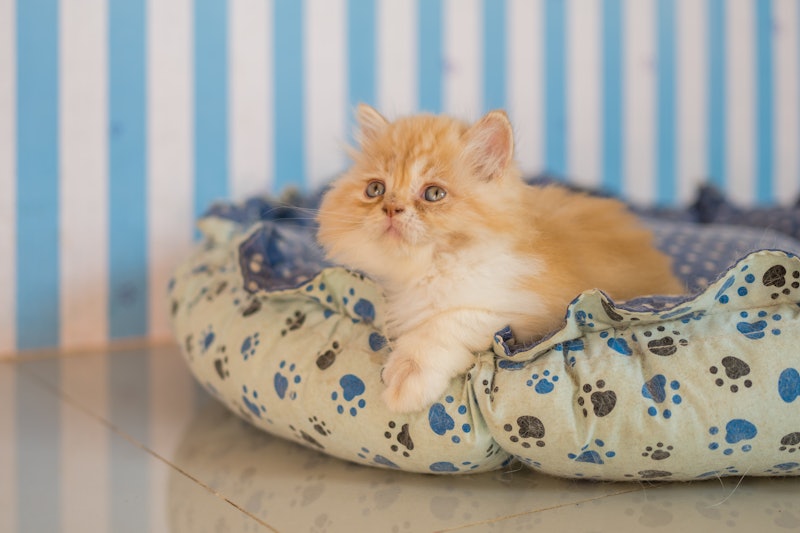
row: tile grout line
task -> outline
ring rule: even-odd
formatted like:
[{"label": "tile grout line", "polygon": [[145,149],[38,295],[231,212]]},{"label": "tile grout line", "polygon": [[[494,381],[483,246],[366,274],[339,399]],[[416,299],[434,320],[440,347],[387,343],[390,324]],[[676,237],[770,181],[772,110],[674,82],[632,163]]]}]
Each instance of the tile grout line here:
[{"label": "tile grout line", "polygon": [[646,490],[647,487],[640,485],[639,487],[612,493],[577,501],[554,505],[545,508],[522,512],[491,519],[482,520],[444,529],[436,530],[436,533],[445,533],[463,530],[476,526],[485,525],[539,513],[560,509],[566,507],[588,503],[599,500]]},{"label": "tile grout line", "polygon": [[0,363],[25,363],[35,361],[102,355],[108,355],[146,349],[158,349],[169,348],[179,346],[170,338],[157,339],[139,338],[135,339],[126,339],[111,341],[102,345],[78,347],[65,349],[56,347],[26,350],[0,354]]},{"label": "tile grout line", "polygon": [[110,421],[99,415],[77,402],[58,387],[49,383],[35,374],[22,368],[22,365],[16,365],[18,371],[44,388],[72,407],[77,409],[107,428],[133,445],[166,465],[192,481],[214,496],[226,502],[231,506],[273,532],[278,533],[276,529],[215,490],[139,441],[121,429]]}]

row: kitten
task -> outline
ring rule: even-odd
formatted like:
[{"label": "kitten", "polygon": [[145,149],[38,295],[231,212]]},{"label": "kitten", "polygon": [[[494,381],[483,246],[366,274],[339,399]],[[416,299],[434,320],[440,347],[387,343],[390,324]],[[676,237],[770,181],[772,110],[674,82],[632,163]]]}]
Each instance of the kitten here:
[{"label": "kitten", "polygon": [[444,116],[420,115],[389,122],[370,106],[360,105],[357,111],[360,150],[353,153],[354,166],[336,181],[323,199],[318,216],[318,239],[329,259],[362,271],[381,284],[387,296],[387,326],[393,347],[382,373],[386,388],[382,397],[391,411],[408,412],[423,409],[440,397],[453,377],[465,372],[474,362],[473,352],[490,348],[494,333],[509,324],[518,342],[541,337],[562,324],[566,306],[584,289],[600,288],[617,300],[648,294],[676,294],[684,289],[671,272],[669,259],[653,247],[651,235],[619,201],[571,192],[559,186],[532,187],[526,184],[513,160],[513,132],[505,112],[493,110],[472,126]]}]

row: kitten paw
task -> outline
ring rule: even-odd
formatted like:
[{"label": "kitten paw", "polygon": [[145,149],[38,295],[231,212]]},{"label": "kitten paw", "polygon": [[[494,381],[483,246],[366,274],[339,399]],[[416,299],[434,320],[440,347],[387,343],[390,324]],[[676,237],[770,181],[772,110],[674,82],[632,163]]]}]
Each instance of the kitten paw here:
[{"label": "kitten paw", "polygon": [[383,370],[383,380],[386,385],[386,389],[381,396],[390,411],[401,413],[419,411],[425,409],[443,394],[449,382],[448,378],[429,369],[423,368],[414,358],[395,358],[387,362]]}]

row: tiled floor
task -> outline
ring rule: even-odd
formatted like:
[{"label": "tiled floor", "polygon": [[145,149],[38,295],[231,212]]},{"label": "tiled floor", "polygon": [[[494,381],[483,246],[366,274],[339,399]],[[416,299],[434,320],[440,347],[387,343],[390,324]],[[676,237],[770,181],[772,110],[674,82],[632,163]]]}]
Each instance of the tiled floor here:
[{"label": "tiled floor", "polygon": [[196,387],[175,348],[96,355],[83,355],[0,363],[0,532],[112,531],[248,532],[252,531],[313,532],[535,531],[539,532],[604,531],[761,531],[800,530],[800,479],[724,479],[685,484],[636,484],[575,482],[546,477],[518,467],[494,473],[456,477],[408,474],[353,465],[264,434],[244,424]]}]

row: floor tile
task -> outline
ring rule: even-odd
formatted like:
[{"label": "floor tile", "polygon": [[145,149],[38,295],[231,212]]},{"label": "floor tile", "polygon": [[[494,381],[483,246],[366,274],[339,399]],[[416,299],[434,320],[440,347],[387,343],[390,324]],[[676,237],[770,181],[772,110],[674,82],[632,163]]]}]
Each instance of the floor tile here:
[{"label": "floor tile", "polygon": [[401,531],[417,532],[452,528],[538,509],[544,509],[630,490],[639,490],[639,486],[622,484],[615,485],[574,482],[538,475],[526,469],[462,476],[443,476],[412,474],[351,464],[266,434],[233,417],[220,405],[210,404],[193,420],[173,460],[179,467],[208,483],[213,490],[238,503],[242,508],[280,531]]},{"label": "floor tile", "polygon": [[500,521],[485,523],[457,530],[462,533],[536,531],[556,531],[569,524],[569,532],[598,532],[607,531],[617,533],[657,530],[664,531],[679,531],[683,533],[719,531],[765,531],[800,530],[800,500],[797,496],[799,487],[797,479],[748,478],[742,479],[726,478],[699,482],[653,485],[642,490],[576,504],[572,504],[540,512],[527,513]]},{"label": "floor tile", "polygon": [[[3,404],[8,394],[9,371],[0,375],[0,434],[15,433],[16,439],[0,439],[0,468],[22,468],[36,462],[26,482],[10,483],[0,476],[0,531],[15,531],[4,511],[25,508],[18,503],[47,480],[48,472],[59,471],[57,496],[45,491],[40,497],[59,511],[41,520],[62,520],[65,515],[83,517],[92,503],[104,511],[98,525],[118,524],[130,509],[139,509],[130,523],[144,531],[167,522],[172,531],[258,531],[267,528],[282,532],[390,531],[394,533],[436,531],[561,531],[567,523],[570,531],[643,531],[653,528],[682,531],[751,530],[759,524],[776,530],[800,525],[800,511],[796,496],[800,483],[797,479],[733,479],[686,484],[592,483],[551,478],[520,468],[477,475],[455,476],[419,475],[354,465],[256,430],[223,407],[196,385],[176,348],[160,349],[31,361],[14,364],[27,390],[10,394],[16,405],[11,411]],[[14,412],[44,421],[29,427],[6,420]],[[85,494],[68,495],[68,478],[94,487]],[[94,431],[78,431],[68,418],[78,416]],[[28,458],[15,466],[9,454]],[[55,394],[61,394],[69,408],[64,407]]]},{"label": "floor tile", "polygon": [[97,416],[106,420],[126,435],[152,449],[167,449],[174,446],[195,411],[212,400],[195,382],[176,348],[155,348],[151,349],[114,352],[110,354],[82,355],[61,358],[59,372],[52,372],[53,360],[43,359],[20,363],[20,370],[37,378],[62,394],[72,402]]},{"label": "floor tile", "polygon": [[[270,531],[267,527],[111,429],[96,417],[62,399],[40,382],[18,371],[14,365],[0,364],[0,468],[0,531],[40,532],[55,531],[90,533],[95,532],[150,532],[173,531],[176,523],[183,521],[189,525],[194,524],[191,512],[188,521],[184,501],[190,501],[214,514],[217,524],[227,525],[221,531]],[[52,378],[62,373],[58,360],[52,360],[46,373]],[[168,496],[175,493],[186,494],[186,499],[176,500]]]},{"label": "floor tile", "polygon": [[[351,532],[356,525],[371,531],[426,531],[504,517],[522,512],[595,498],[628,490],[638,490],[638,486],[587,484],[540,476],[524,469],[473,476],[415,475],[354,465],[302,447],[252,428],[197,388],[176,349],[163,349],[146,351],[68,358],[61,362],[61,373],[51,372],[49,361],[34,361],[21,365],[28,372],[124,433],[230,501],[280,531],[318,530]],[[197,513],[209,514],[200,501]]]}]

